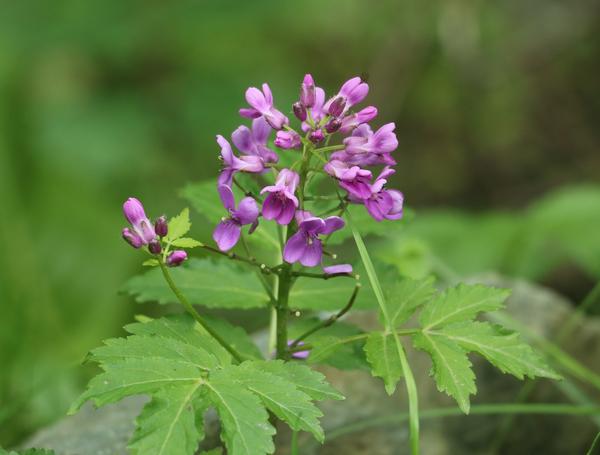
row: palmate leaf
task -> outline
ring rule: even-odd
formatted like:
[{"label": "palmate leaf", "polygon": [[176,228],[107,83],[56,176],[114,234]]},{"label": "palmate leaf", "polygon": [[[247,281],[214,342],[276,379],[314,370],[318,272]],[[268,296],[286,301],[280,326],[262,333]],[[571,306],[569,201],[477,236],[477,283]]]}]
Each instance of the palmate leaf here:
[{"label": "palmate leaf", "polygon": [[503,303],[510,294],[509,290],[490,287],[479,285],[471,285],[459,284],[458,286],[450,288],[445,291],[429,304],[425,306],[420,315],[420,322],[424,330],[430,329],[437,326],[449,324],[453,322],[473,319],[478,313],[486,311],[494,311],[502,308]]},{"label": "palmate leaf", "polygon": [[396,388],[396,385],[402,376],[402,367],[396,346],[391,336],[383,332],[375,332],[370,334],[364,347],[368,361],[371,366],[373,376],[382,378],[384,382],[386,391],[389,395],[393,394]]},{"label": "palmate leaf", "polygon": [[[191,259],[186,266],[171,269],[173,279],[182,293],[186,295],[190,303],[212,308],[258,308],[265,307],[268,302],[268,297],[259,282],[252,273],[245,271],[229,260],[213,261],[209,259]],[[134,296],[138,302],[156,301],[162,304],[175,303],[176,299],[161,275],[161,271],[157,269],[148,271],[129,280],[122,289]]]},{"label": "palmate leaf", "polygon": [[432,300],[425,304],[419,319],[423,327],[421,331],[413,336],[414,347],[424,351],[431,356],[433,366],[431,372],[439,390],[445,392],[454,398],[465,413],[469,412],[469,395],[476,393],[475,378],[467,353],[477,352],[502,371],[513,375],[520,379],[526,376],[556,378],[560,378],[529,346],[521,342],[517,334],[485,322],[478,322],[473,320],[479,312],[499,310],[510,293],[505,290],[479,285],[467,285],[461,284],[447,290]]},{"label": "palmate leaf", "polygon": [[[136,429],[129,446],[133,454],[164,455],[190,455],[196,452],[199,441],[203,436],[201,417],[209,407],[215,407],[222,423],[222,438],[230,455],[268,454],[274,451],[272,439],[275,430],[269,422],[267,409],[289,424],[292,429],[312,432],[319,441],[324,437],[318,419],[322,414],[311,401],[326,399],[341,399],[341,395],[325,382],[322,375],[303,365],[278,361],[247,361],[239,365],[231,365],[231,356],[207,334],[187,314],[178,317],[158,319],[127,325],[126,330],[133,335],[125,338],[107,340],[103,346],[92,351],[90,358],[99,363],[104,371],[89,383],[88,388],[74,404],[71,411],[75,411],[88,399],[98,406],[117,401],[127,396],[144,394],[152,397],[136,421]],[[252,351],[242,331],[224,336],[237,340],[238,345]],[[220,330],[227,329],[228,323],[216,320]]]},{"label": "palmate leaf", "polygon": [[286,379],[271,373],[261,370],[261,363],[244,362],[242,365],[231,368],[227,368],[219,372],[219,376],[223,375],[237,381],[260,398],[264,406],[289,425],[293,430],[298,431],[302,430],[311,432],[321,443],[325,437],[318,419],[322,416],[322,412],[313,404],[310,396],[296,388],[295,384]]},{"label": "palmate leaf", "polygon": [[386,304],[391,321],[390,322],[393,327],[397,327],[408,320],[418,307],[426,303],[435,295],[434,278],[430,277],[422,280],[414,280],[406,278],[390,287],[386,291]]},{"label": "palmate leaf", "polygon": [[153,395],[152,400],[146,405],[136,420],[136,428],[128,447],[133,455],[155,454],[164,455],[182,453],[189,454],[194,453],[197,448],[199,442],[204,436],[202,432],[203,422],[196,422],[196,416],[194,412],[193,401],[203,382],[199,381],[185,387],[170,387]]},{"label": "palmate leaf", "polygon": [[445,392],[456,400],[461,410],[467,414],[470,408],[469,395],[476,393],[475,376],[471,368],[472,365],[467,356],[467,352],[458,345],[443,338],[431,336],[425,332],[414,336],[413,341],[416,348],[427,352],[431,357],[433,366],[431,372],[436,382],[439,391]]}]

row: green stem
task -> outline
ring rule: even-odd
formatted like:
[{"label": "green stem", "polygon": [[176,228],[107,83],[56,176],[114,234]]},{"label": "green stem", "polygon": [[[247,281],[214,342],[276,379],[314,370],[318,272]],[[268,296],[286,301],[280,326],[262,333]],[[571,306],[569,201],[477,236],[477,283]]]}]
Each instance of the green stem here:
[{"label": "green stem", "polygon": [[290,272],[291,266],[288,265],[282,269],[279,275],[279,279],[278,292],[276,306],[277,319],[276,324],[277,333],[276,338],[277,359],[288,360],[288,355],[287,320],[289,311],[289,307],[288,303],[289,299],[289,294],[292,284],[292,280]]},{"label": "green stem", "polygon": [[323,153],[327,153],[327,152],[343,150],[345,147],[345,145],[341,144],[339,145],[335,145],[324,147],[319,148],[315,149],[316,152]]},{"label": "green stem", "polygon": [[339,273],[331,274],[317,273],[298,271],[291,272],[291,276],[296,277],[306,277],[327,280],[332,278],[341,277],[347,277],[356,279],[356,275],[352,275],[351,273]]},{"label": "green stem", "polygon": [[232,252],[223,252],[218,249],[208,245],[202,243],[198,246],[206,250],[219,255],[224,256],[232,260],[235,260],[246,263],[255,267],[259,268],[262,272],[267,274],[276,273],[272,268],[263,263],[259,263],[255,258],[251,257],[244,257]]},{"label": "green stem", "polygon": [[213,329],[207,324],[177,287],[173,280],[169,271],[162,258],[159,258],[159,264],[165,279],[171,290],[185,309],[203,329],[207,332],[240,363],[244,360],[243,356],[240,354],[231,346]]},{"label": "green stem", "polygon": [[314,333],[322,329],[330,326],[336,322],[340,318],[346,314],[352,307],[355,301],[361,286],[360,283],[357,283],[351,296],[347,304],[337,313],[333,315],[327,319],[321,322],[300,336],[290,345],[290,349],[297,347],[299,343],[303,340],[307,338]]}]

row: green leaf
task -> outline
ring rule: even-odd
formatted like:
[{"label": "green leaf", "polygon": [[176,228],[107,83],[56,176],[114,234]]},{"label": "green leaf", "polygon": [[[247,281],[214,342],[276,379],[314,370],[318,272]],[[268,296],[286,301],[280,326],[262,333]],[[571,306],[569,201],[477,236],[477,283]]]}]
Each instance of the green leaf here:
[{"label": "green leaf", "polygon": [[180,214],[170,219],[168,223],[168,233],[166,237],[167,241],[172,241],[181,237],[187,233],[191,227],[189,216],[189,208],[184,208]]},{"label": "green leaf", "polygon": [[20,451],[11,451],[9,452],[4,449],[0,447],[0,455],[56,455],[55,451],[48,449],[43,449],[33,448],[27,449]]},{"label": "green leaf", "polygon": [[199,381],[186,387],[174,387],[168,388],[155,394],[150,402],[146,404],[141,413],[136,420],[136,429],[128,446],[133,455],[185,455],[195,453],[199,442],[204,436],[201,432],[203,425],[197,425],[193,404],[194,396],[203,382]]},{"label": "green leaf", "polygon": [[231,346],[239,353],[249,358],[262,359],[263,357],[259,349],[245,330],[241,327],[232,325],[232,324],[225,320],[211,315],[204,315],[203,317],[208,324]]},{"label": "green leaf", "polygon": [[396,388],[397,383],[403,375],[402,367],[395,343],[391,336],[382,332],[375,332],[370,334],[364,348],[368,361],[371,366],[373,376],[382,378],[384,382],[386,391],[389,395],[393,394]]},{"label": "green leaf", "polygon": [[509,290],[501,289],[479,285],[472,285],[458,284],[460,285],[448,289],[424,307],[420,315],[420,322],[425,330],[459,321],[467,320],[471,320],[479,313],[485,311],[494,311],[502,308],[503,303],[510,294]]},{"label": "green leaf", "polygon": [[[268,302],[268,297],[253,273],[241,269],[230,260],[213,261],[209,259],[191,259],[186,266],[171,269],[171,274],[178,287],[191,303],[211,308],[261,308],[266,306]],[[130,279],[122,289],[135,297],[138,302],[156,301],[162,304],[178,302],[157,268]]]},{"label": "green leaf", "polygon": [[471,363],[467,356],[467,352],[458,345],[440,337],[434,337],[426,333],[414,335],[413,339],[415,348],[426,351],[430,354],[433,366],[431,372],[436,382],[439,391],[445,392],[456,400],[461,410],[467,415],[470,409],[469,394],[476,394],[475,376],[471,368]]},{"label": "green leaf", "polygon": [[226,368],[222,373],[242,384],[260,398],[264,405],[280,419],[284,421],[295,431],[305,430],[312,433],[318,441],[323,442],[324,434],[318,419],[324,414],[311,402],[311,397],[298,389],[294,383],[283,377],[262,370],[262,362],[245,362],[238,367]]},{"label": "green leaf", "polygon": [[406,278],[398,283],[392,285],[390,289],[386,291],[386,304],[391,321],[392,327],[397,327],[408,320],[419,306],[429,302],[436,292],[434,285],[434,279],[430,277],[422,280],[414,280]]},{"label": "green leaf", "polygon": [[456,343],[469,352],[476,352],[483,356],[491,363],[503,372],[508,373],[520,379],[526,376],[533,378],[537,376],[556,379],[560,379],[559,375],[550,368],[542,358],[528,345],[520,341],[519,336],[516,332],[511,332],[486,322],[463,322],[449,325],[441,329],[429,332],[430,336],[441,337]]},{"label": "green leaf", "polygon": [[324,375],[304,365],[293,362],[284,362],[280,360],[272,361],[253,362],[256,367],[285,379],[291,382],[301,391],[305,393],[315,400],[319,401],[332,399],[335,400],[341,400],[345,398],[330,385],[326,381]]},{"label": "green leaf", "polygon": [[159,261],[156,259],[148,259],[143,262],[142,265],[148,267],[155,267],[159,265]]},{"label": "green leaf", "polygon": [[222,427],[221,437],[225,444],[230,455],[254,455],[270,453],[274,452],[272,437],[276,432],[269,422],[267,412],[256,395],[247,390],[240,384],[231,378],[223,371],[216,370],[207,386],[209,390],[207,396],[210,401],[216,408],[220,418]]},{"label": "green leaf", "polygon": [[192,248],[197,247],[202,245],[202,243],[192,238],[187,237],[183,237],[174,240],[171,242],[172,246],[178,247],[181,248]]}]

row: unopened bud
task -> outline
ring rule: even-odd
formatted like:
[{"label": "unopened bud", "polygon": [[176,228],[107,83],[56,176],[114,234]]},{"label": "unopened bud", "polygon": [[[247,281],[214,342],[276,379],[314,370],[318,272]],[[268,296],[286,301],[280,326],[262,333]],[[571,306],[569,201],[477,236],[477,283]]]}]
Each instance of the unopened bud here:
[{"label": "unopened bud", "polygon": [[166,262],[169,267],[174,267],[178,266],[182,263],[187,259],[187,254],[185,251],[181,250],[176,250],[171,253],[168,257],[166,261]]},{"label": "unopened bud", "polygon": [[342,124],[341,120],[337,118],[332,118],[325,126],[325,130],[330,134],[334,133],[339,130]]},{"label": "unopened bud", "polygon": [[300,101],[305,107],[310,108],[314,106],[316,100],[314,80],[310,74],[306,74],[303,81],[301,85],[300,97]]},{"label": "unopened bud", "polygon": [[324,135],[322,131],[323,130],[318,129],[320,130],[316,130],[310,133],[309,138],[311,142],[315,143],[315,144],[323,141],[324,139]]},{"label": "unopened bud", "polygon": [[295,102],[292,107],[294,114],[299,120],[303,122],[306,120],[307,116],[307,112],[306,108],[304,104],[300,102]]},{"label": "unopened bud", "polygon": [[155,222],[155,230],[156,234],[160,237],[165,237],[168,233],[168,226],[167,221],[165,216],[160,216]]},{"label": "unopened bud", "polygon": [[133,247],[137,249],[141,247],[144,243],[140,236],[136,233],[132,231],[128,228],[124,228],[122,231],[122,235],[123,239]]},{"label": "unopened bud", "polygon": [[149,244],[148,248],[151,253],[157,255],[155,254],[160,254],[162,250],[161,244],[159,242],[155,241],[154,241]]},{"label": "unopened bud", "polygon": [[335,117],[339,117],[344,111],[346,104],[344,97],[338,96],[333,100],[329,106],[328,111],[329,114]]}]

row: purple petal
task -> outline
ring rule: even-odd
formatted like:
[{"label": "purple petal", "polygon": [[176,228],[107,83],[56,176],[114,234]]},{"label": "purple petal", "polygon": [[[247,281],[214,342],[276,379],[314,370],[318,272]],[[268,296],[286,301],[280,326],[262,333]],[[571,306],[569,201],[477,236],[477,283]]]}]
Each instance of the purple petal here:
[{"label": "purple petal", "polygon": [[307,247],[307,239],[303,232],[300,231],[295,234],[289,238],[284,248],[283,254],[283,258],[286,262],[291,263],[297,262],[300,258],[304,256],[305,251]]},{"label": "purple petal", "polygon": [[131,197],[127,199],[123,205],[123,211],[126,218],[131,225],[135,226],[143,220],[147,218],[145,213],[144,208],[140,201],[136,198]]},{"label": "purple petal", "polygon": [[227,166],[231,166],[233,163],[235,158],[230,143],[222,136],[217,134],[216,138],[217,142],[221,148],[221,156],[224,162]]},{"label": "purple petal", "polygon": [[390,196],[392,200],[392,207],[386,216],[387,219],[393,220],[402,218],[403,214],[403,206],[404,198],[403,194],[399,191],[395,190],[386,190]]},{"label": "purple petal", "polygon": [[143,219],[145,220],[140,221],[138,225],[134,226],[136,232],[142,239],[146,244],[148,244],[156,239],[157,236],[151,223],[148,219]]},{"label": "purple petal", "polygon": [[348,274],[352,273],[352,266],[349,264],[336,264],[338,265],[326,266],[328,267],[323,267],[323,270],[326,275],[339,274],[347,273]]},{"label": "purple petal", "polygon": [[287,225],[291,222],[294,217],[297,205],[293,200],[289,199],[284,202],[281,212],[277,218],[277,223],[281,225]]},{"label": "purple petal", "polygon": [[314,216],[310,211],[298,210],[297,209],[295,216],[296,221],[299,225],[305,220],[309,218],[313,218]]},{"label": "purple petal", "polygon": [[[265,219],[270,220],[276,219],[281,214],[283,207],[282,201],[278,198],[276,193],[270,193],[266,198],[263,203],[262,210],[262,214]],[[267,189],[268,187],[262,190],[261,193]]]},{"label": "purple petal", "polygon": [[265,95],[258,89],[254,87],[251,87],[246,90],[245,96],[247,103],[254,109],[262,114],[267,111],[271,107],[267,100],[265,99]]},{"label": "purple petal", "polygon": [[233,192],[230,186],[222,184],[217,186],[218,192],[224,207],[228,210],[231,210],[235,208],[235,200]]},{"label": "purple petal", "polygon": [[315,217],[305,218],[300,224],[299,227],[300,230],[313,234],[318,234],[322,232],[325,227],[325,222],[321,218]]},{"label": "purple petal", "polygon": [[313,239],[312,242],[308,243],[305,248],[304,253],[300,258],[300,262],[303,266],[308,267],[312,267],[316,266],[320,264],[322,259],[322,245],[320,239]]},{"label": "purple petal", "polygon": [[[304,351],[299,351],[292,353],[292,357],[298,359],[305,359],[309,356],[310,352],[311,351],[306,350]],[[305,343],[301,341],[295,346],[303,346]],[[289,346],[294,342],[290,340],[287,344],[289,348]]]},{"label": "purple petal", "polygon": [[338,230],[344,227],[345,223],[343,219],[337,216],[332,216],[324,219],[325,226],[321,233],[326,235]]},{"label": "purple petal", "polygon": [[232,215],[236,217],[242,225],[252,224],[257,218],[259,214],[259,209],[257,204],[255,200],[251,197],[246,197],[241,200],[237,210],[233,211]]},{"label": "purple petal", "polygon": [[266,145],[268,138],[271,133],[272,129],[268,123],[264,118],[260,117],[253,121],[252,126],[252,134],[256,143]]},{"label": "purple petal", "polygon": [[264,97],[270,108],[273,106],[273,98],[271,90],[268,84],[263,82],[262,86],[262,90],[264,94]]},{"label": "purple petal", "polygon": [[364,100],[364,99],[368,94],[369,90],[369,86],[365,83],[361,83],[351,91],[347,97],[348,101],[348,107],[352,106],[359,103]]},{"label": "purple petal", "polygon": [[235,172],[232,168],[226,168],[221,171],[221,172],[218,177],[218,184],[221,185],[231,186],[232,182],[232,179]]},{"label": "purple petal", "polygon": [[231,137],[234,144],[239,150],[245,153],[251,153],[254,151],[252,133],[248,127],[242,125],[233,132]]},{"label": "purple petal", "polygon": [[242,117],[254,119],[262,116],[262,114],[255,109],[251,108],[240,108],[238,112]]},{"label": "purple petal", "polygon": [[144,243],[142,239],[138,236],[138,234],[132,231],[128,228],[124,228],[122,231],[122,236],[124,240],[128,242],[131,246],[137,249],[139,249]]},{"label": "purple petal", "polygon": [[239,239],[241,233],[241,229],[240,225],[229,219],[219,223],[213,233],[213,238],[221,251],[227,251],[234,247]]},{"label": "purple petal", "polygon": [[167,261],[166,260],[168,266],[173,267],[179,266],[180,264],[184,262],[187,258],[188,257],[186,252],[182,250],[175,250],[168,256]]}]

